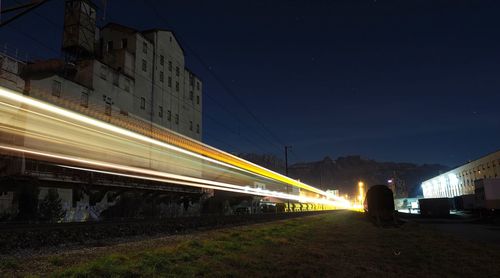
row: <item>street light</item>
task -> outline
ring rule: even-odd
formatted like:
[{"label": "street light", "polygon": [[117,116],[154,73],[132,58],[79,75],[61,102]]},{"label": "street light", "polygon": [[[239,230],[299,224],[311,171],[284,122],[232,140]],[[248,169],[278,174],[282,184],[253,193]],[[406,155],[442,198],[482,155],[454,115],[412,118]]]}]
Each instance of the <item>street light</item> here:
[{"label": "street light", "polygon": [[359,181],[358,184],[359,195],[358,198],[359,202],[362,203],[364,194],[364,183],[361,181]]}]

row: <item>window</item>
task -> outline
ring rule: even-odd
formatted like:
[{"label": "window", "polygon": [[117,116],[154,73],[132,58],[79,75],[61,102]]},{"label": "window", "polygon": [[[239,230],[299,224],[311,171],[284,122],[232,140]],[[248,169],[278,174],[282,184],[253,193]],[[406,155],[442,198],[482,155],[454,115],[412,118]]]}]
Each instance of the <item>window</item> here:
[{"label": "window", "polygon": [[164,63],[164,56],[162,55],[160,55],[160,65],[162,65],[163,67]]},{"label": "window", "polygon": [[105,113],[107,116],[111,116],[111,112],[112,108],[111,107],[111,103],[107,102],[105,104]]},{"label": "window", "polygon": [[176,76],[179,76],[180,74],[180,72],[179,67],[176,67]]},{"label": "window", "polygon": [[178,93],[179,90],[179,82],[176,81],[176,88],[175,88]]},{"label": "window", "polygon": [[171,71],[172,71],[172,61],[169,61],[168,64],[168,70]]},{"label": "window", "polygon": [[109,51],[113,50],[113,41],[108,41],[107,44],[107,52],[111,52]]},{"label": "window", "polygon": [[143,53],[146,54],[147,54],[148,50],[148,46],[146,42],[143,42]]},{"label": "window", "polygon": [[194,99],[194,95],[193,91],[190,91],[190,95],[189,98],[192,102]]},{"label": "window", "polygon": [[198,82],[196,82],[197,90],[200,90],[200,83]]},{"label": "window", "polygon": [[172,42],[172,36],[170,36],[169,39],[170,42]]},{"label": "window", "polygon": [[147,63],[145,59],[142,59],[142,70],[145,72],[147,72]]},{"label": "window", "polygon": [[171,121],[171,112],[169,109],[167,112],[167,120],[170,121]]},{"label": "window", "polygon": [[177,124],[179,124],[179,116],[177,113],[175,116],[175,124],[179,125]]},{"label": "window", "polygon": [[196,97],[196,103],[199,104],[200,104],[200,97],[198,94]]},{"label": "window", "polygon": [[172,79],[169,75],[168,80],[168,87],[172,87]]},{"label": "window", "polygon": [[145,102],[145,98],[143,97],[141,97],[140,102],[140,109],[144,110],[146,105]]},{"label": "window", "polygon": [[198,123],[196,126],[196,131],[199,135],[200,131],[200,126]]},{"label": "window", "polygon": [[128,42],[126,38],[125,38],[121,40],[121,47],[123,48],[127,48],[128,44]]},{"label": "window", "polygon": [[160,83],[161,81],[163,84],[164,80],[164,75],[163,71],[160,71],[159,76]]},{"label": "window", "polygon": [[107,80],[107,67],[105,65],[101,65],[100,70],[100,76],[103,80]]},{"label": "window", "polygon": [[190,121],[190,128],[189,126],[190,131],[193,131],[193,123],[194,122]]},{"label": "window", "polygon": [[125,78],[124,86],[124,90],[128,92],[130,92],[130,80],[127,78]]},{"label": "window", "polygon": [[161,106],[159,106],[159,117],[162,118],[163,118],[163,107]]},{"label": "window", "polygon": [[61,95],[62,87],[62,83],[56,80],[53,80],[52,85],[52,95],[58,97],[62,96]]},{"label": "window", "polygon": [[118,86],[119,86],[119,74],[117,72],[113,72],[112,74],[113,78],[113,85]]},{"label": "window", "polygon": [[89,96],[88,92],[82,92],[81,95],[81,100],[80,105],[83,107],[88,108]]}]

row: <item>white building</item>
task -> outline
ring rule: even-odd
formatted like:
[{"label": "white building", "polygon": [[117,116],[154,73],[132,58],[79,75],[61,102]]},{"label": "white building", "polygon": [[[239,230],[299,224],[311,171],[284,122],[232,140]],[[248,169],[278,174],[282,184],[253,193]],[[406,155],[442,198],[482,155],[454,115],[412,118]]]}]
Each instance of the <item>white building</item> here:
[{"label": "white building", "polygon": [[[101,28],[96,27],[96,6],[89,0],[65,0],[65,18],[62,47],[65,58],[31,62],[25,62],[0,52],[0,85],[36,98],[115,124],[119,121],[122,127],[137,130],[146,129],[152,137],[155,125],[174,131],[198,141],[202,141],[202,81],[193,73],[186,68],[184,51],[172,31],[159,29],[140,31],[115,23],[110,23]],[[51,170],[43,171],[35,162],[16,157],[0,156],[0,176],[19,175],[33,176],[41,180],[87,184],[86,177],[76,181],[74,176],[67,177]],[[70,211],[72,206],[72,189],[57,188],[63,202],[64,210]],[[12,203],[13,192],[0,193],[0,212],[9,210]],[[197,194],[207,191],[197,188],[162,185],[164,189],[191,194]],[[13,136],[1,139],[19,144],[29,144],[29,139]],[[149,183],[133,184],[129,181],[125,186],[141,188],[150,188]],[[46,195],[47,187],[41,187],[40,200]],[[103,178],[100,185],[117,185]]]},{"label": "white building", "polygon": [[122,102],[119,96],[113,105],[122,106],[127,110],[138,116],[197,140],[201,140],[202,128],[202,81],[185,67],[184,52],[172,31],[157,29],[140,32],[134,29],[110,22],[100,30],[100,46],[102,54],[102,61],[108,65],[113,70],[130,78],[133,89],[130,97]]},{"label": "white building", "polygon": [[25,84],[24,80],[20,77],[20,73],[25,64],[25,63],[16,58],[13,57],[7,54],[6,50],[4,53],[0,52],[0,85],[13,90],[20,91],[24,89]]},{"label": "white building", "polygon": [[[184,52],[172,31],[159,29],[140,31],[115,23],[110,23],[99,29],[95,25],[95,8],[89,0],[68,0],[65,6],[65,28],[62,47],[67,60],[54,59],[27,64],[21,72],[22,79],[8,82],[11,88],[52,103],[74,109],[77,103],[77,110],[86,114],[90,111],[104,114],[110,117],[130,118],[139,118],[147,122],[151,122],[197,140],[202,141],[202,81],[185,67]],[[17,63],[11,63],[10,68],[14,69]]]},{"label": "white building", "polygon": [[422,187],[424,198],[452,197],[475,193],[475,181],[483,179],[492,179],[500,177],[500,150],[458,167],[445,173],[423,182]]}]

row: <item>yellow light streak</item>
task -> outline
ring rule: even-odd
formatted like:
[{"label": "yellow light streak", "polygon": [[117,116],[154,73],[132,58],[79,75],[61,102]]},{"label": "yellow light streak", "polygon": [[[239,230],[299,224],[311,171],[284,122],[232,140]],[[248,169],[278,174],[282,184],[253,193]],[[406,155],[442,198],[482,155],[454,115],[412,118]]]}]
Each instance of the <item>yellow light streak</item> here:
[{"label": "yellow light streak", "polygon": [[[0,87],[0,105],[48,119],[94,134],[93,136],[111,136],[124,146],[128,144],[134,144],[134,148],[149,148],[149,157],[154,153],[159,152],[164,149],[187,156],[244,173],[249,174],[287,184],[303,189],[320,194],[322,198],[313,198],[254,188],[181,175],[108,162],[104,161],[80,158],[74,156],[51,152],[49,147],[42,145],[47,151],[36,150],[14,146],[2,145],[2,149],[13,151],[29,153],[55,159],[68,161],[123,171],[128,171],[159,177],[163,179],[172,179],[199,185],[216,186],[237,190],[255,195],[272,196],[300,201],[331,202],[325,198],[332,199],[346,205],[346,200],[329,194],[324,191],[287,177],[202,143],[169,131],[168,143],[148,137],[120,127],[35,99],[31,98],[10,90]],[[58,141],[62,144],[77,146],[83,151],[83,145],[87,145],[87,152],[92,146],[89,142],[85,142],[82,138],[64,139],[53,137],[54,142]],[[31,137],[40,140],[44,136],[51,137],[40,132],[32,132]],[[101,150],[105,145],[95,145],[96,151]],[[118,149],[109,148],[109,151],[119,153]],[[153,163],[166,163],[163,161],[155,161],[150,158]],[[240,182],[250,177],[241,176]],[[121,156],[133,155],[127,152]],[[227,170],[221,169],[217,169],[223,173]],[[30,131],[25,131],[26,135],[30,135]],[[152,149],[151,146],[155,146],[160,149]],[[241,174],[231,173],[235,177]],[[56,127],[51,122],[53,131]],[[35,144],[40,147],[41,142]],[[64,136],[70,136],[70,132]],[[5,130],[9,129],[4,126]],[[110,139],[106,139],[108,143]]]},{"label": "yellow light streak", "polygon": [[[312,191],[336,200],[337,197],[329,194],[324,191],[279,174],[265,168],[239,158],[194,140],[181,136],[183,140],[178,140],[179,147],[171,145],[137,133],[88,117],[84,115],[22,95],[13,91],[0,87],[0,96],[10,100],[15,101],[21,104],[29,105],[57,115],[84,123],[125,136],[136,139],[159,146],[193,156],[214,163],[239,170],[245,170],[282,182],[293,185],[300,188]],[[187,144],[182,141],[189,141]]]},{"label": "yellow light streak", "polygon": [[192,186],[210,189],[215,189],[253,195],[268,196],[279,198],[295,200],[301,202],[307,202],[324,204],[346,208],[349,204],[345,203],[339,203],[339,201],[333,201],[324,199],[310,198],[265,190],[258,188],[245,187],[231,184],[200,179],[162,172],[116,164],[100,161],[91,160],[59,155],[38,151],[29,150],[25,148],[0,144],[0,149],[50,158],[62,161],[68,161],[86,165],[102,167],[141,174],[143,175],[135,175],[122,173],[77,167],[65,166],[65,167],[123,176],[150,180]]}]

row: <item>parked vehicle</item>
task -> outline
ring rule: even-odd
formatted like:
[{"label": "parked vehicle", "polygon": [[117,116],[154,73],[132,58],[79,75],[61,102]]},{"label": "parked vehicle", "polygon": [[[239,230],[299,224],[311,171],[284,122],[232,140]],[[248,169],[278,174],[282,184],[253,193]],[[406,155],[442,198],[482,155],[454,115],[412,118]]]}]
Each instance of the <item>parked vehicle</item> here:
[{"label": "parked vehicle", "polygon": [[451,209],[450,202],[453,200],[449,198],[427,198],[425,199],[419,199],[420,214],[423,216],[432,217],[445,217],[449,216],[450,212],[450,207]]},{"label": "parked vehicle", "polygon": [[486,209],[491,210],[500,209],[500,179],[498,178],[496,179],[481,179],[475,181],[475,201],[477,209]]}]

